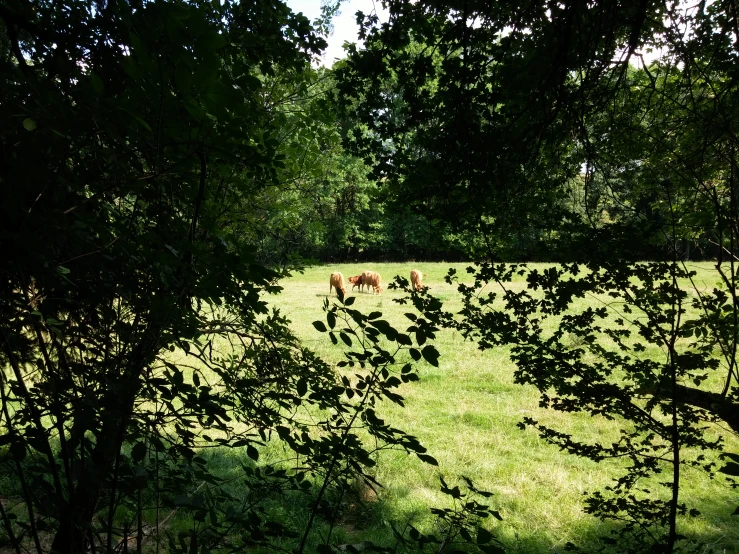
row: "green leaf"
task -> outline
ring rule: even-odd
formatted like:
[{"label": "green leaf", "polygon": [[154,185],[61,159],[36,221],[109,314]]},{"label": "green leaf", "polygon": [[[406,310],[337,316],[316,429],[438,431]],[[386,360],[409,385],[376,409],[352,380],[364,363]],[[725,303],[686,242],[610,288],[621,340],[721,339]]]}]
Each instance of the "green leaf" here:
[{"label": "green leaf", "polygon": [[421,353],[424,359],[430,364],[438,368],[438,363],[439,353],[435,346],[431,345],[427,345],[422,349]]},{"label": "green leaf", "polygon": [[399,333],[396,337],[396,341],[400,344],[409,346],[413,344],[409,336],[404,334]]},{"label": "green leaf", "polygon": [[26,451],[25,444],[23,440],[14,440],[10,445],[9,449],[14,458],[18,461],[22,461],[26,456]]},{"label": "green leaf", "polygon": [[258,451],[253,445],[249,444],[246,449],[247,456],[253,460],[257,462],[259,457],[259,453]]},{"label": "green leaf", "polygon": [[181,387],[184,383],[184,376],[182,372],[177,368],[173,368],[172,377],[172,383],[177,387]]},{"label": "green leaf", "polygon": [[355,301],[355,297],[351,296],[352,297],[347,297],[344,302],[344,305],[349,306],[353,305]]},{"label": "green leaf", "polygon": [[352,342],[350,338],[346,333],[340,331],[339,335],[343,342],[348,346],[352,346]]},{"label": "green leaf", "polygon": [[32,131],[36,129],[37,125],[35,121],[34,120],[30,118],[25,118],[22,123],[24,128],[28,131]]},{"label": "green leaf", "polygon": [[421,359],[422,355],[420,351],[414,348],[408,349],[411,356],[415,361],[419,361]]},{"label": "green leaf", "polygon": [[431,465],[438,466],[438,462],[436,459],[429,455],[425,454],[417,453],[417,457],[421,460]]},{"label": "green leaf", "polygon": [[137,442],[134,446],[131,451],[131,457],[133,461],[137,463],[141,462],[144,458],[147,452],[147,448],[144,442]]},{"label": "green leaf", "polygon": [[104,93],[104,85],[102,81],[98,75],[93,71],[88,76],[93,90],[97,96],[102,96]]},{"label": "green leaf", "polygon": [[142,118],[140,116],[133,114],[131,114],[138,123],[146,130],[150,133],[152,133],[152,130],[148,123]]},{"label": "green leaf", "polygon": [[332,312],[328,312],[327,315],[327,320],[329,327],[329,328],[333,329],[335,327],[336,323],[336,315]]},{"label": "green leaf", "polygon": [[204,121],[207,117],[207,112],[192,98],[188,96],[183,103],[184,107],[188,112],[196,121],[200,122]]},{"label": "green leaf", "polygon": [[208,44],[212,49],[217,50],[223,48],[227,43],[226,39],[224,35],[220,33],[214,33],[209,37]]},{"label": "green leaf", "polygon": [[325,325],[322,321],[314,321],[312,324],[317,331],[322,332],[326,332],[327,330],[326,326]]},{"label": "green leaf", "polygon": [[481,527],[477,527],[477,535],[476,542],[479,546],[479,544],[485,544],[491,541],[493,537],[491,533],[487,530]]},{"label": "green leaf", "polygon": [[132,56],[128,56],[123,60],[122,67],[124,72],[135,80],[140,79],[141,73],[138,65]]}]

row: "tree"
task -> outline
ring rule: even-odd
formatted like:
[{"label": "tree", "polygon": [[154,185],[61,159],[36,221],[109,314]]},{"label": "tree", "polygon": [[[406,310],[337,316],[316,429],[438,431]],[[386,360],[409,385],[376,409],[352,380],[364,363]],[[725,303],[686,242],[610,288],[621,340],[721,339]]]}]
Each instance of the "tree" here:
[{"label": "tree", "polygon": [[[721,447],[703,435],[705,423],[721,419],[736,429],[737,262],[736,157],[736,63],[739,34],[733,3],[681,7],[678,3],[529,3],[521,7],[473,2],[406,2],[388,1],[389,24],[360,14],[365,50],[354,50],[339,74],[345,109],[362,124],[346,137],[350,149],[379,160],[378,166],[393,193],[427,213],[453,218],[478,231],[486,247],[478,255],[489,260],[503,259],[507,239],[522,227],[535,236],[543,229],[556,259],[578,261],[542,272],[524,267],[483,264],[474,272],[475,286],[460,288],[464,302],[461,321],[442,311],[436,302],[414,294],[413,300],[426,316],[458,329],[485,348],[512,343],[518,381],[538,386],[545,406],[623,420],[624,434],[613,446],[587,444],[531,421],[543,438],[573,453],[599,460],[615,455],[630,458],[632,475],[624,475],[606,494],[594,493],[587,506],[598,515],[623,521],[623,532],[637,542],[620,542],[619,549],[641,551],[649,544],[659,551],[678,549],[677,515],[690,511],[678,499],[682,467],[703,462],[695,448]],[[707,291],[692,283],[684,249],[696,239],[714,244],[719,287]],[[667,498],[640,490],[635,479],[664,473]],[[574,300],[584,295],[610,296],[601,310],[578,310]],[[528,290],[518,293],[506,288],[515,270],[527,276]],[[646,67],[640,52],[652,48],[664,51],[657,63]],[[553,318],[560,328],[547,334],[544,322]],[[489,282],[501,286],[494,295],[482,291]],[[609,349],[601,344],[606,337],[617,345]],[[651,264],[634,264],[643,258],[659,260]],[[723,377],[721,387],[714,387],[717,373]],[[629,64],[642,59],[641,70]]]},{"label": "tree", "polygon": [[[198,552],[218,548],[329,549],[339,498],[353,480],[371,482],[375,451],[397,447],[434,463],[416,439],[378,419],[374,411],[381,399],[404,400],[393,389],[418,377],[411,363],[400,366],[395,357],[412,343],[373,313],[366,317],[343,304],[326,306],[328,327],[343,319],[346,326],[331,332],[334,342],[361,340],[346,362],[367,370],[352,384],[299,343],[278,311],[268,312],[263,295],[278,291],[279,273],[263,265],[253,229],[243,226],[278,206],[287,181],[299,175],[278,138],[286,129],[280,89],[302,92],[315,74],[308,64],[324,43],[304,17],[294,15],[283,3],[73,1],[3,4],[0,8],[1,217],[0,372],[0,463],[18,487],[11,492],[17,502],[0,504],[3,533],[15,551],[71,553],[141,549],[152,534],[159,542],[164,513],[187,512],[192,526],[168,539],[171,552]],[[236,499],[204,452],[235,449],[257,462],[260,444],[279,439],[294,455],[295,466],[242,463],[239,474],[250,494]],[[292,495],[307,508],[308,521],[300,529],[270,517],[263,506],[274,495]],[[486,507],[474,502],[441,513],[453,537],[487,515]],[[326,510],[327,536],[316,537],[317,522]],[[482,530],[476,540],[491,552],[491,533]],[[398,542],[433,542],[434,537],[408,538],[401,533]],[[374,439],[368,446],[359,439],[361,429]],[[449,490],[458,501],[463,495],[457,487]],[[298,123],[288,133],[307,133]]]},{"label": "tree", "polygon": [[[561,222],[563,211],[558,193],[561,183],[578,175],[580,162],[571,145],[572,118],[581,98],[571,72],[580,71],[587,87],[591,87],[608,68],[620,43],[633,40],[630,52],[636,47],[646,11],[627,11],[610,2],[589,9],[574,2],[550,8],[542,2],[520,7],[489,6],[475,2],[388,2],[392,24],[379,26],[370,16],[363,23],[365,46],[338,69],[339,87],[346,98],[345,109],[365,127],[354,131],[348,144],[357,151],[374,157],[378,173],[387,177],[402,202],[417,204],[442,219],[460,222],[469,228],[492,226],[490,237],[509,232],[525,222],[533,228],[552,228]],[[614,75],[626,71],[627,59],[616,65]]]},{"label": "tree", "polygon": [[254,243],[259,244],[259,259],[284,264],[288,260],[297,257],[327,261],[366,259],[449,259],[463,256],[467,246],[464,235],[452,238],[446,225],[441,232],[431,232],[431,220],[422,214],[412,212],[408,207],[391,203],[386,193],[369,175],[371,165],[345,150],[341,144],[342,129],[353,124],[340,116],[335,97],[335,80],[331,70],[303,68],[299,72],[281,73],[270,77],[264,88],[268,101],[275,106],[272,115],[277,132],[271,139],[275,142],[280,160],[278,172],[279,187],[266,187],[251,204],[258,206],[253,217],[241,222]]},{"label": "tree", "polygon": [[[268,317],[259,293],[274,290],[275,274],[255,263],[248,243],[236,236],[228,220],[243,209],[251,190],[262,188],[273,180],[275,156],[259,124],[268,128],[268,110],[260,99],[260,74],[305,64],[322,42],[310,33],[309,24],[278,3],[258,7],[181,3],[53,3],[6,5],[0,13],[10,46],[3,59],[3,191],[2,394],[4,439],[21,485],[30,536],[40,552],[39,534],[47,528],[53,533],[53,551],[79,553],[95,542],[94,518],[103,517],[110,551],[116,506],[122,501],[138,501],[140,547],[142,485],[130,486],[136,470],[139,481],[166,466],[173,476],[181,464],[199,465],[192,450],[203,437],[191,430],[194,420],[229,437],[234,431],[224,411],[229,407],[246,410],[260,386],[266,396],[285,394],[287,382],[259,379],[259,372],[275,373],[278,365],[268,355],[283,352],[282,369],[303,358],[279,317]],[[216,337],[240,341],[242,355],[253,361],[227,374],[230,361],[206,361],[206,349]],[[251,391],[229,393],[198,380],[206,366],[220,375],[224,385],[253,380]],[[178,347],[201,359],[189,378],[167,353]],[[270,422],[267,409],[249,421],[251,432]],[[23,465],[30,452],[52,480]],[[10,515],[2,515],[8,534],[14,535]],[[250,445],[254,440],[248,431],[240,439]],[[203,304],[218,310],[205,314]]]}]

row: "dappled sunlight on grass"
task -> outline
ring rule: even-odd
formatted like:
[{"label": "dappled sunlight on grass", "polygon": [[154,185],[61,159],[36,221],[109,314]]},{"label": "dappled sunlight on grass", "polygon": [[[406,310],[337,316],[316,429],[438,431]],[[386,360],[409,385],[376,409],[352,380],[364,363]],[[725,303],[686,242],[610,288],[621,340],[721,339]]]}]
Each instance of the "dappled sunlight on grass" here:
[{"label": "dappled sunlight on grass", "polygon": [[[542,440],[533,429],[520,430],[517,425],[526,416],[590,443],[617,441],[620,423],[584,414],[564,414],[539,407],[539,393],[532,387],[513,383],[514,366],[505,347],[483,352],[456,332],[441,330],[433,342],[441,353],[438,369],[420,361],[420,382],[401,385],[399,391],[406,399],[405,409],[387,402],[379,408],[380,415],[394,425],[415,436],[439,462],[438,469],[402,452],[383,452],[375,475],[384,488],[379,491],[378,501],[384,505],[386,514],[401,522],[413,520],[420,529],[433,530],[433,520],[427,509],[446,500],[438,490],[438,475],[450,479],[466,474],[481,488],[495,493],[488,501],[505,519],[491,528],[512,552],[556,552],[570,541],[591,548],[613,527],[583,512],[583,492],[602,490],[626,467],[623,460],[607,460],[599,463],[565,454]],[[392,302],[403,295],[386,287],[396,273],[406,278],[414,267],[426,273],[423,281],[433,295],[446,300],[445,308],[453,312],[462,308],[456,286],[443,282],[448,268],[454,266],[461,281],[471,285],[472,280],[465,271],[469,264],[340,264],[311,268],[283,282],[283,293],[267,300],[292,321],[291,327],[308,346],[330,362],[338,362],[347,348],[341,342],[335,347],[310,322],[325,319],[321,306],[328,293],[328,278],[332,271],[341,271],[345,278],[370,268],[382,274],[384,291],[381,295],[355,292],[355,308],[365,313],[381,311],[384,318],[403,332],[411,323],[403,314],[413,311],[413,307]],[[730,515],[739,500],[721,475],[712,480],[696,470],[685,471],[682,500],[704,512],[706,518],[683,518],[684,531],[714,543],[729,552],[736,552],[738,525]],[[694,264],[700,272],[698,278],[710,283],[710,264]],[[607,303],[607,299],[579,298],[578,307]],[[727,451],[739,451],[739,440],[726,433]],[[520,292],[526,286],[522,278],[507,288]],[[656,348],[646,354],[658,359],[662,353]],[[494,292],[496,284],[489,284],[485,291]]]}]

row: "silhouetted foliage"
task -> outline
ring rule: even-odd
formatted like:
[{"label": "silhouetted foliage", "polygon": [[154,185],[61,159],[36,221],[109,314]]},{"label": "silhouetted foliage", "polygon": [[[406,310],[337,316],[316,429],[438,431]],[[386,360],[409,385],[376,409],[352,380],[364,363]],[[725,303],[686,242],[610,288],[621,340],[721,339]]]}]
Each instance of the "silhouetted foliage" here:
[{"label": "silhouetted foliage", "polygon": [[[403,448],[433,462],[416,439],[388,426],[373,414],[381,398],[403,402],[393,390],[402,380],[392,374],[393,353],[377,348],[356,353],[350,361],[372,369],[353,386],[300,344],[279,312],[269,312],[262,294],[277,292],[280,274],[259,263],[257,231],[244,223],[280,208],[270,190],[283,192],[295,162],[281,151],[280,133],[305,133],[307,126],[291,128],[279,113],[279,89],[303,92],[315,73],[309,67],[311,56],[325,45],[304,17],[295,15],[282,3],[72,2],[6,3],[1,8],[2,195],[1,402],[3,471],[15,481],[14,501],[0,505],[5,540],[16,550],[67,552],[141,550],[151,538],[162,544],[168,532],[162,525],[177,511],[190,514],[191,527],[167,538],[170,552],[242,549],[260,545],[283,550],[291,538],[300,553],[321,540],[310,534],[324,494],[356,479],[372,479],[365,470],[376,462],[356,433],[360,426],[376,438],[373,448]],[[250,496],[238,499],[207,460],[204,452],[237,449],[256,462],[260,446],[270,439],[282,441],[295,454],[295,467],[244,464],[239,477]],[[306,495],[310,517],[301,529],[275,519],[264,509],[265,500],[284,494]],[[362,315],[342,310],[368,329],[378,329]],[[354,332],[341,328],[340,337],[349,343]],[[418,378],[408,365],[402,379]]]},{"label": "silhouetted foliage", "polygon": [[[698,515],[679,501],[681,468],[704,465],[701,450],[722,446],[703,432],[718,420],[737,430],[737,317],[739,212],[737,208],[737,64],[739,35],[732,3],[688,6],[676,2],[491,4],[471,1],[412,2],[388,1],[389,23],[381,23],[375,14],[359,14],[365,48],[355,49],[337,71],[344,113],[359,122],[346,133],[347,148],[375,162],[375,175],[385,180],[390,194],[425,214],[477,232],[482,245],[476,254],[487,262],[470,269],[475,285],[458,285],[465,306],[459,314],[444,313],[440,302],[413,291],[411,299],[427,318],[458,330],[485,349],[511,344],[519,382],[537,386],[543,406],[562,411],[576,411],[622,422],[622,437],[614,444],[588,444],[529,419],[521,423],[536,428],[544,439],[572,453],[598,461],[616,456],[630,460],[629,471],[604,493],[592,492],[586,508],[600,517],[623,522],[617,550],[670,552],[687,546],[677,528],[678,514]],[[716,288],[696,283],[686,261],[697,253],[716,258]],[[528,259],[532,250],[571,263],[541,271],[523,266],[492,265],[488,261]],[[515,271],[526,277],[525,291],[507,287]],[[667,495],[639,483],[656,474]],[[578,298],[598,299],[603,307],[580,309]],[[641,54],[652,48],[662,50],[656,61],[648,65]]]}]

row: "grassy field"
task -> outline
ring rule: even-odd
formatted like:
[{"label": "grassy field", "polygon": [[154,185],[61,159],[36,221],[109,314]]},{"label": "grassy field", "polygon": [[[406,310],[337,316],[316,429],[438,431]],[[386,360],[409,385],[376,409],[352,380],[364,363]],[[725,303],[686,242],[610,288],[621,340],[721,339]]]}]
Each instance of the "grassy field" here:
[{"label": "grassy field", "polygon": [[[441,354],[438,369],[422,361],[420,382],[403,385],[400,391],[408,401],[405,409],[387,402],[381,415],[400,428],[418,437],[439,462],[438,469],[403,453],[386,453],[379,462],[376,477],[384,486],[377,497],[371,496],[362,511],[342,525],[347,540],[378,539],[387,536],[389,520],[401,524],[410,522],[430,530],[434,522],[428,515],[428,507],[447,504],[445,497],[438,492],[439,474],[452,481],[460,474],[472,478],[479,487],[493,492],[490,504],[500,511],[504,521],[490,528],[512,553],[559,552],[567,542],[593,548],[609,526],[583,512],[583,492],[603,489],[620,470],[616,462],[594,462],[570,456],[543,442],[533,430],[522,431],[515,426],[526,415],[585,440],[597,441],[616,436],[618,424],[585,416],[550,412],[539,407],[537,390],[513,383],[514,368],[505,349],[482,352],[453,331],[441,331],[434,343]],[[292,321],[291,327],[309,347],[332,364],[342,359],[344,345],[333,346],[326,335],[315,330],[311,322],[325,319],[321,306],[329,292],[329,273],[340,270],[346,277],[370,268],[381,273],[385,285],[397,274],[407,278],[414,267],[426,273],[424,283],[451,311],[461,306],[455,287],[442,280],[449,267],[455,267],[464,281],[466,264],[412,264],[374,264],[313,267],[283,282],[284,292],[268,301]],[[739,517],[730,515],[739,503],[739,496],[721,476],[711,480],[701,471],[685,469],[681,500],[704,514],[698,518],[683,518],[680,531],[706,546],[700,552],[739,552]],[[410,309],[392,301],[403,293],[386,289],[382,295],[355,292],[357,308],[364,312],[381,311],[384,318],[404,330],[408,323],[403,314]],[[695,264],[699,282],[711,287],[716,280],[710,275],[710,264]],[[739,452],[739,443],[734,436],[726,434],[727,451]]]}]

